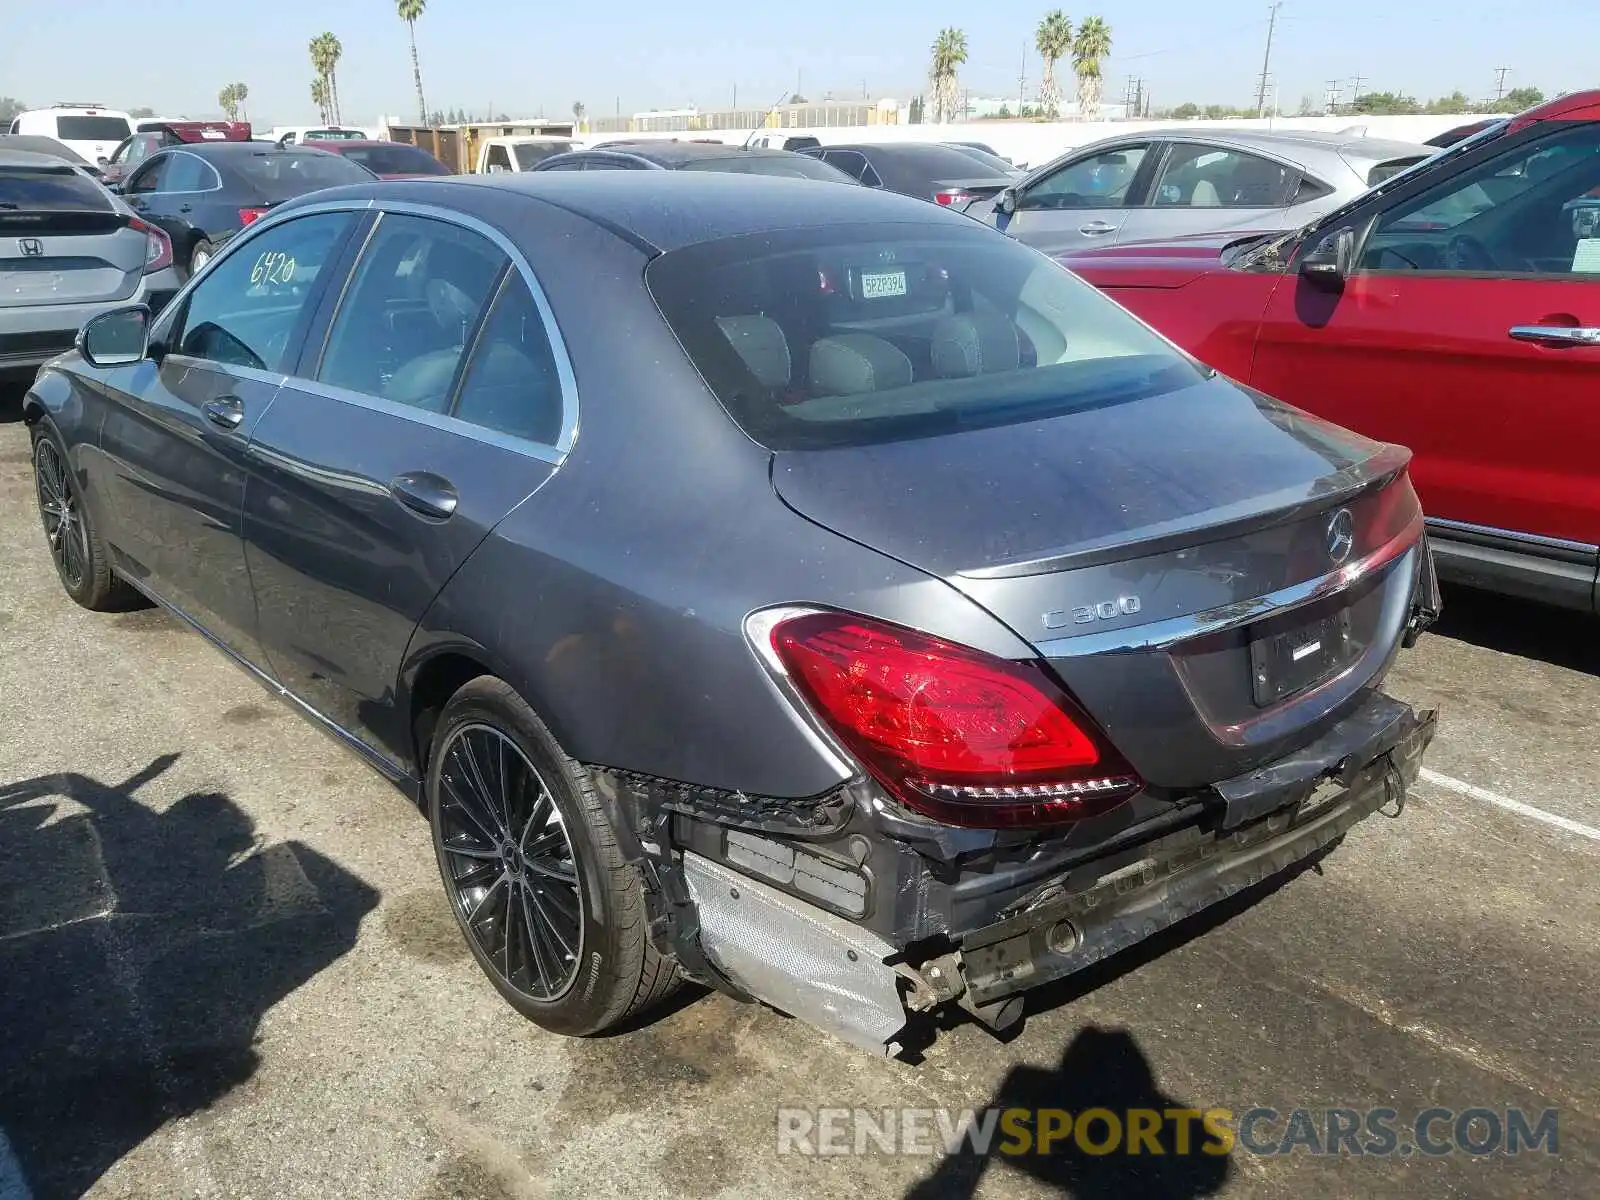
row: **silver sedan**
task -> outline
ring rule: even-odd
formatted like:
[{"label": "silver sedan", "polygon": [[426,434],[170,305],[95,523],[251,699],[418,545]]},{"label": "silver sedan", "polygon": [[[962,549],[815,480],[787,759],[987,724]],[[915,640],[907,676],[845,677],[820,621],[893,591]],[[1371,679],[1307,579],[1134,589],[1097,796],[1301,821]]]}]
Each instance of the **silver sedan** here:
[{"label": "silver sedan", "polygon": [[1196,133],[1180,130],[1142,131],[1078,147],[1039,168],[998,196],[987,212],[967,210],[1014,237],[1047,252],[1231,230],[1269,231],[1297,228],[1400,170],[1437,152],[1430,146],[1335,133],[1227,131]]}]

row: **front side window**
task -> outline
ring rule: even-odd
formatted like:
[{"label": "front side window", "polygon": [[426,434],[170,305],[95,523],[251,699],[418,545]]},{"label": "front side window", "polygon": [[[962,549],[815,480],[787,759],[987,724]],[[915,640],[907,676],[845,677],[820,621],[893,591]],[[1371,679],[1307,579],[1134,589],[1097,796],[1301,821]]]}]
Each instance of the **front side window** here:
[{"label": "front side window", "polygon": [[286,369],[291,359],[291,336],[314,292],[319,272],[329,263],[355,219],[351,213],[321,213],[300,218],[263,232],[213,265],[188,298],[176,349],[179,353],[227,365],[274,371]]},{"label": "front side window", "polygon": [[1256,155],[1230,149],[1176,142],[1172,147],[1155,190],[1153,202],[1157,207],[1218,207],[1269,208],[1286,206],[1294,196],[1300,180],[1299,170]]},{"label": "front side window", "polygon": [[327,384],[438,412],[445,412],[463,355],[508,257],[483,236],[447,222],[387,212],[363,252],[330,333],[317,378]]},{"label": "front side window", "polygon": [[1362,251],[1362,266],[1369,270],[1399,271],[1414,270],[1518,274],[1600,274],[1600,124],[1571,125],[1533,144],[1515,147],[1381,215]]},{"label": "front side window", "polygon": [[536,442],[554,444],[562,427],[563,406],[560,376],[544,322],[525,279],[514,269],[507,276],[478,338],[452,415],[486,428]]},{"label": "front side window", "polygon": [[172,156],[163,156],[150,161],[140,168],[127,182],[124,189],[131,194],[143,194],[154,193],[161,187],[163,175],[172,162]]},{"label": "front side window", "polygon": [[1148,145],[1129,145],[1106,150],[1064,165],[1052,174],[1026,188],[1018,197],[1017,209],[1070,209],[1126,206],[1140,165],[1149,149]]},{"label": "front side window", "polygon": [[658,256],[645,271],[650,293],[688,355],[728,412],[751,437],[774,450],[864,444],[1040,419],[1092,405],[1122,402],[1183,387],[1205,377],[1197,366],[1090,286],[1036,252],[986,230],[898,225],[839,226],[752,235],[684,247]]},{"label": "front side window", "polygon": [[166,169],[163,173],[157,190],[164,192],[180,192],[187,193],[203,191],[216,186],[217,182],[211,167],[195,155],[180,152],[171,155]]}]

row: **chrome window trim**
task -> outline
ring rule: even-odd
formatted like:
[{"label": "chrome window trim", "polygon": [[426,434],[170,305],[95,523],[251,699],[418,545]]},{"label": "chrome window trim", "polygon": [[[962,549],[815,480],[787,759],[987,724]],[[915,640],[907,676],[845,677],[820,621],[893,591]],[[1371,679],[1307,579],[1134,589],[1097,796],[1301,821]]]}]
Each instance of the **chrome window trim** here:
[{"label": "chrome window trim", "polygon": [[1101,633],[1069,636],[1035,642],[1038,653],[1044,658],[1071,658],[1092,655],[1169,649],[1188,640],[1237,628],[1342,592],[1366,577],[1385,570],[1417,545],[1422,531],[1420,520],[1365,558],[1348,563],[1322,575],[1265,594],[1250,600],[1234,602],[1196,613],[1130,626]]},{"label": "chrome window trim", "polygon": [[[166,314],[179,312],[195,285],[219,262],[278,226],[300,217],[327,212],[369,212],[409,214],[454,224],[485,236],[508,256],[528,287],[545,326],[561,383],[563,412],[562,426],[554,445],[514,437],[454,418],[321,383],[317,380],[292,375],[296,387],[379,411],[414,419],[500,447],[520,451],[542,461],[559,465],[571,451],[580,431],[579,395],[565,339],[540,283],[526,257],[508,237],[482,220],[449,208],[406,201],[392,201],[369,196],[312,203],[272,211],[227,242],[202,275],[191,278],[174,296],[161,316],[167,332],[173,319]],[[328,323],[329,336],[342,309],[348,284],[361,260],[359,253],[341,285],[341,295]]]},{"label": "chrome window trim", "polygon": [[448,433],[464,437],[529,457],[553,466],[560,466],[567,453],[552,446],[507,434],[433,410],[410,406],[355,390],[327,384],[317,380],[295,376],[284,378],[284,386],[292,386],[295,391],[412,421]]},{"label": "chrome window trim", "polygon": [[1456,532],[1503,540],[1528,546],[1588,555],[1600,554],[1600,545],[1451,520],[1431,516],[1425,519],[1429,529],[1447,535],[1451,532]]},{"label": "chrome window trim", "polygon": [[281,371],[273,371],[232,364],[174,351],[167,354],[163,360],[164,364],[169,362],[191,367],[223,371],[231,376],[244,380],[281,387],[290,378]]}]

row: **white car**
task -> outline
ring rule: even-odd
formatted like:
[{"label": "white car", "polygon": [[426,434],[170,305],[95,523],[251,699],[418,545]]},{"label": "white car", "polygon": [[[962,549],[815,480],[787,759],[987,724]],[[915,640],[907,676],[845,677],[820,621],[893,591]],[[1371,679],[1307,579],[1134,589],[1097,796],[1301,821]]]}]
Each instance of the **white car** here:
[{"label": "white car", "polygon": [[48,109],[31,110],[20,114],[11,122],[9,133],[16,135],[44,136],[55,139],[70,148],[90,164],[96,164],[108,159],[118,146],[134,132],[131,120],[127,113],[97,105],[58,104]]}]

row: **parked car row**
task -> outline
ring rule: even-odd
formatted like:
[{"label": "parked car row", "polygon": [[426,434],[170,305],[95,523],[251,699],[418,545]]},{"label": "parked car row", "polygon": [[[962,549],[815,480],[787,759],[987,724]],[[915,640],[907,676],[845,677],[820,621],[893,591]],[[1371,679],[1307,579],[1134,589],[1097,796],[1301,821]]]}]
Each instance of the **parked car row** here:
[{"label": "parked car row", "polygon": [[1566,96],[1509,120],[1494,122],[1287,235],[1261,230],[1071,253],[1062,261],[1203,361],[1246,384],[1377,439],[1409,446],[1442,576],[1590,612],[1600,605],[1600,468],[1600,408],[1594,401],[1600,386],[1600,92]]}]

